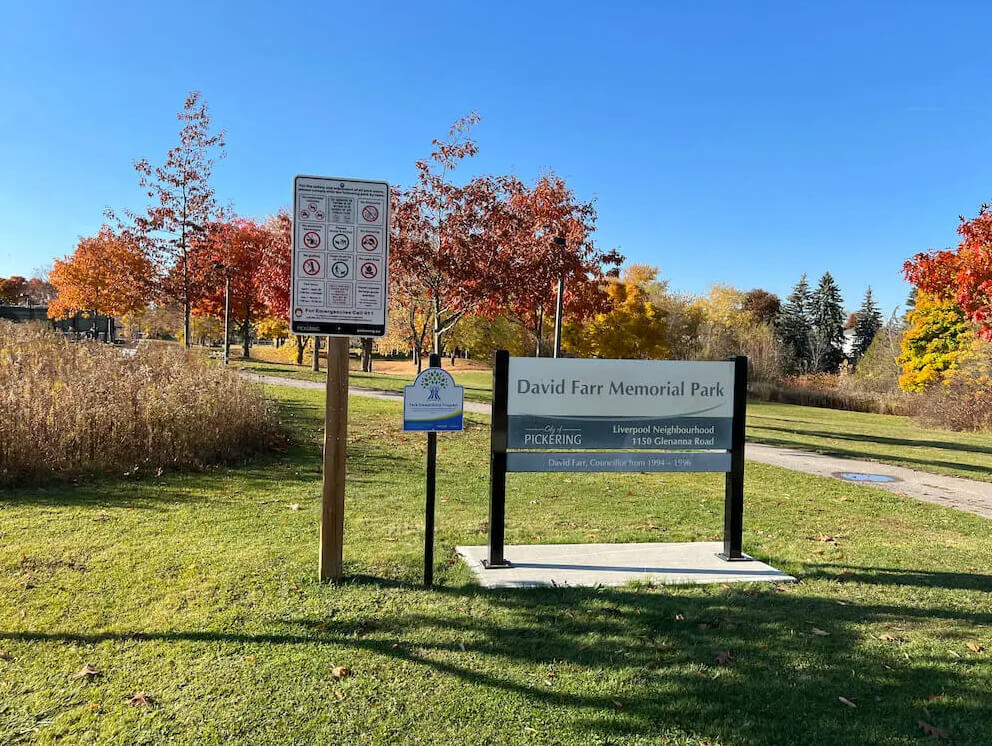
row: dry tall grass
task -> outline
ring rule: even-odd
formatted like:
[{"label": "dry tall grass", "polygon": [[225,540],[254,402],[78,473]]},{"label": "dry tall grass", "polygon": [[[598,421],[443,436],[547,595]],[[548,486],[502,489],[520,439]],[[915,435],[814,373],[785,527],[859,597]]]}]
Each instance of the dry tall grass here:
[{"label": "dry tall grass", "polygon": [[145,471],[178,466],[198,466],[242,460],[245,456],[278,448],[282,441],[275,404],[264,399],[259,388],[227,370],[168,345],[144,345],[130,358],[118,348],[99,343],[70,343],[40,326],[0,322],[0,484],[89,473]]}]

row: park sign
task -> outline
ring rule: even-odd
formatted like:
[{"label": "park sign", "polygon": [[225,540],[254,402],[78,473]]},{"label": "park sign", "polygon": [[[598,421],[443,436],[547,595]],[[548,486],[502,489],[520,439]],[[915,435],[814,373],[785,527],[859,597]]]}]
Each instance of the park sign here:
[{"label": "park sign", "polygon": [[747,357],[737,356],[728,361],[699,361],[512,358],[502,349],[494,355],[489,540],[489,556],[484,565],[491,568],[508,567],[504,552],[506,474],[510,472],[704,472],[725,474],[724,548],[722,559],[743,560],[742,543],[744,448],[747,384]]},{"label": "park sign", "polygon": [[291,333],[307,335],[380,337],[386,334],[388,274],[389,186],[387,182],[301,175],[294,178],[290,311]]},{"label": "park sign", "polygon": [[508,448],[539,450],[570,448],[605,449],[628,448],[662,450],[685,449],[730,449],[733,408],[734,362],[510,358],[508,373]]},{"label": "park sign", "polygon": [[404,387],[404,408],[403,429],[407,431],[436,432],[463,430],[464,388],[456,384],[451,374],[439,367],[428,367],[418,374],[413,384]]}]

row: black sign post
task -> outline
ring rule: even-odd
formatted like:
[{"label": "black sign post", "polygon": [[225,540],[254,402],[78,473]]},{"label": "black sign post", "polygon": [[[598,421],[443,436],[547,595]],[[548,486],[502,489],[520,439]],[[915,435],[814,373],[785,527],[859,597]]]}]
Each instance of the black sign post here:
[{"label": "black sign post", "polygon": [[744,483],[744,459],[747,391],[748,383],[748,360],[746,356],[736,356],[731,358],[734,364],[734,388],[731,454],[731,469],[726,473],[725,482],[724,537],[724,551],[717,556],[728,561],[736,561],[750,559],[742,554]]},{"label": "black sign post", "polygon": [[505,522],[505,506],[507,455],[509,352],[505,350],[497,350],[494,354],[493,379],[493,402],[491,420],[490,512],[488,529],[489,547],[489,557],[483,563],[487,570],[510,567],[504,556]]},{"label": "black sign post", "polygon": [[[726,450],[713,449],[676,452],[679,446],[661,445],[667,453],[659,455],[639,451],[629,452],[575,452],[550,453],[544,456],[528,451],[516,451],[508,456],[510,421],[508,413],[510,355],[506,350],[497,350],[494,355],[493,378],[493,405],[491,422],[489,547],[488,558],[482,562],[488,570],[512,566],[505,556],[505,521],[506,475],[508,470],[522,472],[555,471],[561,462],[568,462],[566,469],[572,471],[636,471],[725,472],[724,551],[717,556],[728,561],[749,560],[742,552],[745,430],[747,392],[748,360],[746,356],[735,356],[730,359],[733,365],[733,398],[729,445],[726,439],[719,441]],[[519,421],[527,415],[515,415],[514,427],[520,429]]]},{"label": "black sign post", "polygon": [[[424,586],[431,589],[433,582],[435,515],[437,444],[437,432],[431,431],[427,433],[426,494],[424,566]],[[441,368],[441,362],[440,355],[432,353],[429,359],[429,368]]]}]

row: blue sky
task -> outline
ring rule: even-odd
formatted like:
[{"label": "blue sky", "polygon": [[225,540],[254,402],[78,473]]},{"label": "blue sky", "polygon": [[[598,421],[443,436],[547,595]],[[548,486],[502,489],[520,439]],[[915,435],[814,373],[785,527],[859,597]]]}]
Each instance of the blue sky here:
[{"label": "blue sky", "polygon": [[189,90],[202,90],[217,124],[228,131],[228,157],[216,170],[217,195],[245,215],[264,215],[289,202],[292,175],[307,173],[412,181],[414,162],[457,116],[477,109],[484,118],[475,133],[482,151],[462,174],[514,172],[529,180],[550,166],[566,178],[581,197],[597,199],[600,246],[619,249],[632,261],[657,264],[676,289],[702,293],[712,281],[787,293],[801,273],[833,272],[851,309],[871,283],[887,313],[906,296],[900,265],[914,251],[954,244],[958,214],[972,215],[992,194],[991,104],[984,85],[991,60],[982,6],[950,3],[777,2],[449,3],[419,2],[289,3],[24,3],[2,0],[0,9],[0,276],[25,273],[71,251],[78,236],[98,230],[104,207],[140,207],[143,202],[130,161],[143,155],[159,161],[176,138],[175,114]]}]

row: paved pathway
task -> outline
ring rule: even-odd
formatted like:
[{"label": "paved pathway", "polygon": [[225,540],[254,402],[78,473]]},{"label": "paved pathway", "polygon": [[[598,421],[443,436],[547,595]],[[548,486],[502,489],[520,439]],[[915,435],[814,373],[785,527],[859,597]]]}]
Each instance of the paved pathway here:
[{"label": "paved pathway", "polygon": [[[944,505],[992,519],[992,483],[933,474],[867,460],[854,460],[795,449],[778,447],[748,442],[746,449],[746,460],[768,464],[815,475],[838,478],[838,474],[848,472],[877,474],[893,477],[898,481],[888,482],[872,482],[870,486],[933,503]],[[289,386],[323,391],[325,384],[310,381],[249,373],[242,373],[248,378],[264,384]],[[402,394],[394,391],[349,387],[349,394],[393,401],[402,401]],[[468,412],[490,414],[490,404],[466,401],[465,408]]]}]

